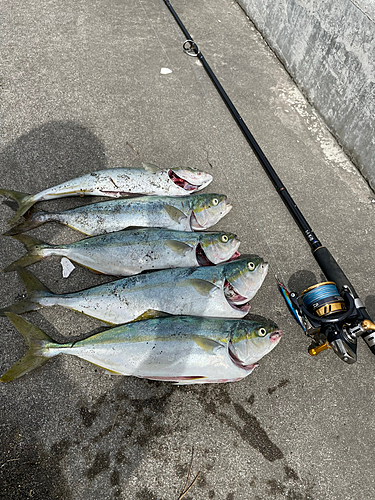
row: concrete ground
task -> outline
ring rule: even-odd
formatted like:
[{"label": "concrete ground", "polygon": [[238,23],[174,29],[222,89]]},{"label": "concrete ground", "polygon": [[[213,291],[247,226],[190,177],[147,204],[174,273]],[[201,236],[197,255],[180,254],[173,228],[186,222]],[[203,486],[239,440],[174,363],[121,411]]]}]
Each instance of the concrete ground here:
[{"label": "concrete ground", "polygon": [[[330,351],[311,359],[307,352],[309,342],[290,315],[277,288],[275,274],[297,291],[321,280],[321,274],[304,239],[198,62],[182,53],[183,38],[162,1],[71,0],[3,3],[2,62],[1,187],[33,193],[90,171],[108,167],[139,166],[142,160],[164,166],[191,165],[214,174],[214,181],[207,191],[227,194],[235,208],[216,227],[238,233],[242,251],[262,254],[270,264],[270,273],[253,302],[252,313],[275,320],[285,333],[281,342],[248,378],[233,384],[186,387],[110,375],[91,364],[71,357],[58,357],[23,378],[1,386],[0,497],[10,499],[107,500],[111,499],[176,500],[183,490],[194,448],[190,482],[200,470],[200,477],[183,499],[258,500],[345,500],[373,499],[375,358],[363,342],[359,343],[357,364],[348,367]],[[236,2],[224,0],[173,0],[175,8],[318,237],[331,250],[375,318],[374,224],[375,196],[323,126]],[[59,340],[79,337],[103,327],[103,323],[56,307],[24,316]],[[77,290],[109,280],[77,267],[68,279],[62,278],[60,262],[49,260],[34,265],[29,269],[56,293]],[[1,373],[10,367],[26,350],[25,342],[6,317],[1,319]],[[79,239],[79,233],[52,222],[31,232],[37,237],[55,244]],[[26,291],[15,272],[0,276],[2,307],[20,299]],[[0,247],[0,265],[2,269],[24,253],[21,243],[3,236]],[[81,205],[82,199],[65,199],[38,205],[51,210]],[[0,213],[0,229],[5,231],[13,210],[3,203]],[[170,68],[173,72],[161,75],[161,68]]]}]

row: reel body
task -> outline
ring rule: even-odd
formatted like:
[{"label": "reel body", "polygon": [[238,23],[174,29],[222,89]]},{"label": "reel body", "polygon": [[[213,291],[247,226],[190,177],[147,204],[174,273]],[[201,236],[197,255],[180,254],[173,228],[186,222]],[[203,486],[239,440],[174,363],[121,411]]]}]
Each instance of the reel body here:
[{"label": "reel body", "polygon": [[313,342],[309,349],[309,354],[313,356],[318,354],[324,350],[331,348],[344,362],[351,364],[357,361],[357,337],[363,335],[369,330],[375,330],[375,325],[362,314],[361,307],[347,284],[343,286],[340,292],[334,282],[326,281],[312,286],[303,291],[300,295],[289,291],[283,284],[279,283],[280,290],[286,301],[293,315],[306,334]]}]

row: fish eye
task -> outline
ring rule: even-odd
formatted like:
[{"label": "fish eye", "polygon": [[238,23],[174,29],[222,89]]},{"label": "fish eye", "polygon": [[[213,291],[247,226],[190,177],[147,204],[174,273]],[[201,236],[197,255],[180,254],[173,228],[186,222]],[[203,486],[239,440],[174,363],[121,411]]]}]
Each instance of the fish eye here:
[{"label": "fish eye", "polygon": [[253,271],[255,268],[256,267],[254,263],[252,262],[248,262],[247,266],[250,271]]},{"label": "fish eye", "polygon": [[258,334],[260,337],[264,337],[267,333],[266,329],[262,327],[258,330]]},{"label": "fish eye", "polygon": [[216,198],[215,197],[212,201],[212,204],[215,206],[217,206],[219,202],[220,201]]},{"label": "fish eye", "polygon": [[229,239],[227,235],[222,235],[221,238],[222,242],[224,242],[224,243],[228,242]]}]

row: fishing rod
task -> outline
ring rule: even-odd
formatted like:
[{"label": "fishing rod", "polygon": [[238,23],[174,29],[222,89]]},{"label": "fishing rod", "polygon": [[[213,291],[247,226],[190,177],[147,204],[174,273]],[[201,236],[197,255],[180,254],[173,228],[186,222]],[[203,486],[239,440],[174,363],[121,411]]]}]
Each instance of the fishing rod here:
[{"label": "fishing rod", "polygon": [[306,220],[235,107],[191,36],[168,0],[163,0],[186,38],[183,44],[183,49],[187,55],[198,58],[242,132],[304,236],[310,246],[312,252],[327,281],[313,285],[299,294],[288,290],[286,286],[279,281],[279,288],[286,301],[289,308],[306,335],[310,337],[313,342],[309,349],[309,353],[313,356],[330,347],[344,362],[351,364],[357,361],[357,338],[362,337],[375,355],[375,326],[354,288],[338,264],[329,251],[319,240]]}]

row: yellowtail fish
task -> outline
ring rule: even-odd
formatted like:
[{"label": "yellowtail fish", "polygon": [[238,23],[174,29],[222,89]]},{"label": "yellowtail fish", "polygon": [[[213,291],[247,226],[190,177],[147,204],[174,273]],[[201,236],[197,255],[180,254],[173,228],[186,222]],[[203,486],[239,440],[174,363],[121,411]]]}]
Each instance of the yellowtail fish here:
[{"label": "yellowtail fish", "polygon": [[180,267],[185,267],[217,264],[239,256],[238,248],[240,243],[235,234],[222,232],[189,232],[151,228],[127,230],[87,238],[80,241],[64,245],[50,245],[24,234],[13,236],[26,245],[28,253],[23,257],[4,269],[5,272],[14,270],[16,266],[27,266],[44,258],[51,256],[65,257],[76,263],[100,273],[111,275],[124,276],[134,275],[146,270],[153,270]]},{"label": "yellowtail fish", "polygon": [[201,316],[210,317],[242,318],[248,313],[251,300],[260,288],[267,274],[268,266],[261,257],[253,255],[215,266],[192,268],[168,269],[121,279],[76,292],[63,294],[54,294],[31,273],[22,267],[17,269],[26,286],[28,296],[23,300],[0,310],[0,315],[4,315],[8,312],[19,314],[56,305],[82,313],[110,324],[120,324],[136,320],[160,316],[164,314]]},{"label": "yellowtail fish", "polygon": [[29,349],[22,359],[12,367],[0,378],[0,382],[8,382],[28,373],[45,362],[49,358],[62,354],[69,354],[88,361],[115,374],[171,382],[179,385],[192,384],[233,382],[241,380],[252,372],[260,359],[272,350],[278,343],[282,335],[275,323],[268,321],[235,320],[212,318],[200,318],[188,316],[156,318],[122,325],[97,334],[80,341],[57,344],[41,330],[19,316],[8,312],[8,317],[27,341]]},{"label": "yellowtail fish", "polygon": [[155,165],[144,163],[142,168],[115,168],[96,171],[65,182],[32,195],[12,190],[0,189],[0,194],[14,199],[20,207],[9,223],[14,223],[38,201],[51,200],[64,197],[93,195],[118,198],[130,195],[158,195],[181,196],[198,191],[209,185],[213,177],[209,174],[190,167],[177,167],[169,169],[161,169]]},{"label": "yellowtail fish", "polygon": [[24,220],[6,232],[5,235],[13,235],[25,232],[50,221],[61,223],[87,235],[93,236],[122,230],[128,227],[154,227],[184,231],[201,231],[214,225],[231,210],[232,206],[228,203],[226,195],[216,194],[195,194],[188,196],[181,197],[161,196],[147,196],[106,201],[91,204],[60,212],[47,212],[35,210],[27,213]]}]

